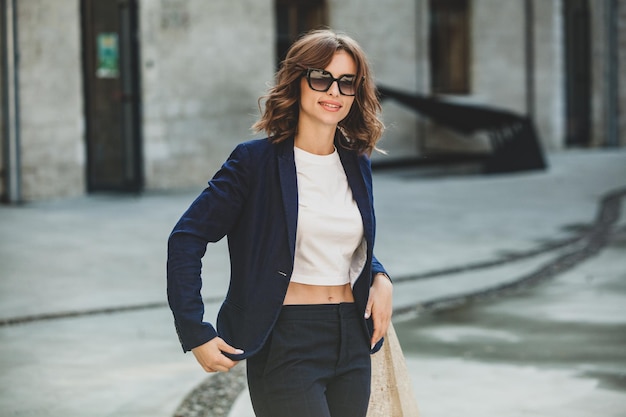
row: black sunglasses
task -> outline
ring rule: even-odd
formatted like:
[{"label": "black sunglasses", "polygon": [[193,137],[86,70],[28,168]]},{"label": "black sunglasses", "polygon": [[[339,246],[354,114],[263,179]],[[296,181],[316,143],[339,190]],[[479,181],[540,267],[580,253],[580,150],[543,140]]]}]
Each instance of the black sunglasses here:
[{"label": "black sunglasses", "polygon": [[356,75],[343,75],[338,78],[334,78],[330,72],[320,69],[310,68],[306,70],[306,78],[309,86],[313,91],[325,92],[329,90],[333,82],[337,81],[337,83],[340,94],[347,96],[355,96],[356,90]]}]

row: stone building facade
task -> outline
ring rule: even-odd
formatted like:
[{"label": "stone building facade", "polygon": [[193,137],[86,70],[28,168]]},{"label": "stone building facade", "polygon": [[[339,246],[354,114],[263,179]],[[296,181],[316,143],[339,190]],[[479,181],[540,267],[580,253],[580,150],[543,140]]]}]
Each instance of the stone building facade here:
[{"label": "stone building facade", "polygon": [[[28,201],[78,195],[97,190],[147,190],[202,186],[237,143],[257,136],[249,128],[259,114],[257,100],[271,82],[286,33],[296,34],[302,28],[324,25],[353,35],[367,52],[379,84],[409,92],[440,96],[448,100],[510,110],[533,118],[545,150],[558,151],[571,146],[593,147],[626,146],[626,0],[389,0],[292,0],[129,0],[118,2],[99,0],[5,0],[0,3],[3,12],[0,40],[4,47],[2,67],[2,142],[0,164],[0,193],[5,201]],[[467,141],[392,101],[384,102],[383,118],[388,128],[381,146],[390,154],[384,158],[418,156],[430,150],[472,150],[477,142]],[[112,42],[113,47],[96,51],[102,61],[113,50],[121,73],[125,71],[124,42],[135,42],[133,78],[136,91],[124,91],[124,74],[100,72],[93,78],[86,61],[94,47],[85,34],[90,30]],[[121,157],[107,156],[129,172],[123,186],[99,181],[92,165],[109,163],[98,154],[105,144],[91,138],[111,129],[113,141],[119,142]],[[126,35],[107,28],[91,11],[106,2],[132,8],[135,25],[122,13],[110,18],[126,28]],[[120,103],[120,126],[99,122],[88,109],[95,109],[109,98],[119,103],[134,102],[133,108]],[[586,28],[588,56],[572,45],[567,24],[575,16],[574,28]],[[572,91],[587,98],[588,107],[572,119],[567,110],[572,106]],[[586,134],[572,140],[571,131],[581,114],[588,114]],[[573,91],[568,82],[579,65],[589,81]],[[107,89],[108,78],[121,77],[121,91]],[[450,79],[441,83],[440,71],[452,70]],[[432,38],[438,29],[446,40],[436,44]],[[443,15],[452,28],[436,26]],[[448,54],[432,54],[447,44]],[[103,90],[92,90],[91,82],[105,86]]]}]

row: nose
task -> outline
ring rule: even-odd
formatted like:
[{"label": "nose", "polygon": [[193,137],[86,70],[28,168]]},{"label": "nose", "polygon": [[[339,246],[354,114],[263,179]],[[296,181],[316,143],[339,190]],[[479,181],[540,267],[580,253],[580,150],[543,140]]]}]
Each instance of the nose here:
[{"label": "nose", "polygon": [[340,92],[339,93],[338,80],[337,82],[336,80],[332,82],[328,90],[327,89],[327,93],[333,96],[339,96]]}]

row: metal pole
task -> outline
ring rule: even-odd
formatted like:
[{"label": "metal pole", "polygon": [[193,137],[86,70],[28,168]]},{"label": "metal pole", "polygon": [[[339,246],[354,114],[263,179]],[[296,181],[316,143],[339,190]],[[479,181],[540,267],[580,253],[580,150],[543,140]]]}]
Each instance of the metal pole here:
[{"label": "metal pole", "polygon": [[528,117],[533,121],[535,117],[535,79],[534,75],[535,70],[534,47],[534,7],[533,0],[526,0],[524,5],[525,21],[525,39],[526,87],[526,112]]},{"label": "metal pole", "polygon": [[3,0],[1,5],[3,38],[2,51],[2,116],[4,123],[2,135],[3,145],[4,168],[5,174],[4,178],[5,200],[10,203],[18,203],[22,201],[21,188],[21,169],[19,111],[19,87],[18,68],[19,64],[16,9],[16,0]]}]

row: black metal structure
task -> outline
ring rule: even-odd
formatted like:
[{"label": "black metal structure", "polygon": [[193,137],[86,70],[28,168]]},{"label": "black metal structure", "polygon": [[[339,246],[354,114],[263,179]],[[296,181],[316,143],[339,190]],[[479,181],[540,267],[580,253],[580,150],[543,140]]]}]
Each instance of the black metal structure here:
[{"label": "black metal structure", "polygon": [[426,155],[413,162],[425,162],[429,163],[444,162],[455,162],[476,161],[481,162],[484,173],[500,173],[531,170],[541,170],[547,167],[541,146],[532,119],[511,112],[484,106],[451,103],[436,98],[406,93],[379,85],[378,89],[382,100],[393,99],[441,125],[462,134],[471,134],[482,131],[487,132],[491,146],[491,152],[485,155],[461,155],[452,153],[443,157],[438,157]]}]

